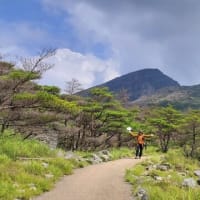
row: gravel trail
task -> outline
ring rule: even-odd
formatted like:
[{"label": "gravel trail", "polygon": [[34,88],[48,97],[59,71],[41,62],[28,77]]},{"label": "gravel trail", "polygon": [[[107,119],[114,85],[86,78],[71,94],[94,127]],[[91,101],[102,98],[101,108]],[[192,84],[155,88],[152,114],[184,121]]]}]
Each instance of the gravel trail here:
[{"label": "gravel trail", "polygon": [[72,175],[66,176],[59,181],[56,185],[54,189],[34,199],[35,200],[132,200],[131,193],[131,186],[124,181],[125,169],[130,168],[144,159],[135,159],[129,158],[131,159],[122,159],[99,164],[97,165],[91,165],[80,169],[76,169]]}]

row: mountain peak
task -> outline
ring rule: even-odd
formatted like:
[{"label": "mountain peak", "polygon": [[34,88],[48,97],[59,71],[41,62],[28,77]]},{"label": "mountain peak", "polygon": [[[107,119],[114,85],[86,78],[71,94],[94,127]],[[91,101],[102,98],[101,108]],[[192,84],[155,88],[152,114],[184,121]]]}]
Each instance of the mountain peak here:
[{"label": "mountain peak", "polygon": [[129,73],[116,78],[98,86],[99,87],[100,87],[104,86],[109,88],[111,92],[117,93],[121,90],[123,89],[127,90],[128,93],[130,98],[130,102],[141,97],[142,96],[150,95],[165,87],[180,87],[179,83],[163,73],[158,69],[156,68],[147,68],[145,69],[144,69]]}]

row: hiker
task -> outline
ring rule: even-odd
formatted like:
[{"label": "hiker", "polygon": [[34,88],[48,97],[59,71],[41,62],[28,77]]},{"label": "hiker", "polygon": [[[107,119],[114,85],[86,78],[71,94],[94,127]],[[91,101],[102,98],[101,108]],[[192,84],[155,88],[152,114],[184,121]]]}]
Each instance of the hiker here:
[{"label": "hiker", "polygon": [[154,134],[149,135],[145,135],[142,131],[139,131],[138,134],[135,133],[130,130],[130,128],[127,128],[127,129],[132,136],[136,137],[136,143],[137,141],[136,148],[136,152],[135,159],[139,159],[138,158],[140,159],[142,155],[144,146],[145,144],[145,138],[148,137],[152,137],[153,135]]}]

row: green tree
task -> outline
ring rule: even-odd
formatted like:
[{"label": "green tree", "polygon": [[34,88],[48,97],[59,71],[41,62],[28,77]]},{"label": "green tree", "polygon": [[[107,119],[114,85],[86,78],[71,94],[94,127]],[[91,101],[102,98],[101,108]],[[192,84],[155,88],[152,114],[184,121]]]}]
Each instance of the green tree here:
[{"label": "green tree", "polygon": [[182,140],[184,144],[184,148],[186,155],[192,157],[196,157],[199,152],[197,150],[199,149],[200,135],[200,111],[198,110],[192,110],[185,114],[185,117],[182,124],[180,128],[181,128],[183,137]]},{"label": "green tree", "polygon": [[180,121],[181,117],[181,113],[173,108],[172,106],[166,106],[168,107],[163,107],[154,109],[149,119],[149,123],[150,123],[152,127],[154,132],[155,132],[159,139],[159,142],[162,152],[166,153],[167,152],[169,148],[169,144],[173,134],[176,134]]},{"label": "green tree", "polygon": [[[65,141],[67,141],[66,137],[68,137],[68,141],[71,141],[67,148],[76,149],[94,149],[99,147],[103,147],[111,145],[110,140],[114,137],[117,141],[117,146],[121,146],[121,135],[123,134],[126,127],[128,115],[128,111],[125,109],[123,109],[119,101],[115,100],[113,94],[106,88],[93,88],[90,92],[90,96],[85,98],[80,99],[76,98],[80,107],[80,112],[76,115],[72,116],[71,120],[69,120],[67,125],[70,133],[65,136]],[[75,134],[69,134],[73,132]]]},{"label": "green tree", "polygon": [[43,61],[54,53],[52,51],[48,51],[40,54],[37,58],[24,60],[23,65],[23,69],[17,69],[11,64],[4,62],[0,62],[0,123],[1,127],[0,131],[4,132],[5,128],[11,127],[24,133],[25,138],[38,133],[41,132],[44,127],[48,128],[52,123],[56,122],[60,122],[64,121],[65,115],[72,113],[80,108],[74,102],[70,102],[60,98],[59,93],[60,92],[59,88],[52,86],[39,86],[32,81],[39,79],[41,77],[42,73],[51,68],[51,65],[43,63]]}]

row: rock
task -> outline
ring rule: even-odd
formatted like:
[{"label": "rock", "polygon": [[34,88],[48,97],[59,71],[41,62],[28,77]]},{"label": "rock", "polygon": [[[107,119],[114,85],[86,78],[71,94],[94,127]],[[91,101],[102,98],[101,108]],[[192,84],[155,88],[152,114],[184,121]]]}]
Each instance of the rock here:
[{"label": "rock", "polygon": [[57,153],[57,157],[65,157],[65,155],[64,151],[59,150]]},{"label": "rock", "polygon": [[142,188],[139,188],[136,194],[136,196],[138,196],[140,200],[148,200],[148,196],[146,190]]},{"label": "rock", "polygon": [[71,151],[68,151],[67,153],[66,151],[65,159],[73,159],[78,157]]},{"label": "rock", "polygon": [[102,154],[110,156],[110,152],[107,150],[103,150],[98,153],[102,153]]},{"label": "rock", "polygon": [[92,164],[98,164],[104,161],[96,154],[93,154],[91,159],[90,159]]},{"label": "rock", "polygon": [[183,186],[187,187],[192,188],[196,186],[196,181],[192,178],[187,178],[183,180],[182,185]]},{"label": "rock", "polygon": [[150,165],[146,167],[146,170],[149,171],[156,169],[158,167],[155,165]]},{"label": "rock", "polygon": [[154,179],[157,181],[162,181],[163,179],[163,178],[159,176],[155,176]]},{"label": "rock", "polygon": [[105,162],[106,162],[110,160],[111,160],[111,155],[109,151],[107,150],[104,150],[100,151],[96,154]]},{"label": "rock", "polygon": [[185,177],[187,174],[186,172],[178,172],[178,174]]},{"label": "rock", "polygon": [[109,161],[110,159],[111,158],[107,155],[99,155],[101,159],[105,162]]},{"label": "rock", "polygon": [[194,174],[200,178],[200,170],[196,170],[195,169]]},{"label": "rock", "polygon": [[71,151],[67,151],[65,155],[65,159],[73,159],[78,160],[83,159],[77,155],[73,152]]},{"label": "rock", "polygon": [[162,171],[166,171],[170,169],[170,165],[168,164],[159,164],[161,165],[157,165],[156,169],[157,167],[157,169]]},{"label": "rock", "polygon": [[45,162],[42,162],[42,166],[45,168],[48,168],[49,164]]},{"label": "rock", "polygon": [[45,178],[49,179],[54,177],[54,175],[52,174],[45,174]]}]

